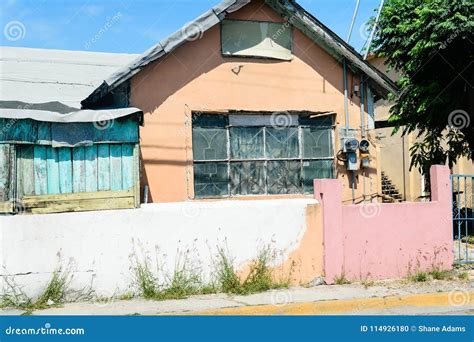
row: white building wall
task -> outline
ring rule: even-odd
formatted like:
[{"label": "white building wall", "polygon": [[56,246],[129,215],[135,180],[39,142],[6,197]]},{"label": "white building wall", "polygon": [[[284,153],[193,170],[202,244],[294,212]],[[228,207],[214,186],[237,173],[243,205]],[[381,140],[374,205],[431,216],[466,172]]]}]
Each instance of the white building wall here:
[{"label": "white building wall", "polygon": [[131,260],[134,256],[141,260],[148,257],[156,267],[156,259],[167,273],[173,270],[178,255],[187,251],[195,267],[199,268],[207,279],[212,272],[218,246],[225,247],[234,258],[236,267],[243,266],[258,254],[264,246],[270,244],[273,250],[280,252],[277,263],[282,262],[298,247],[306,230],[306,206],[318,202],[310,199],[289,199],[283,200],[229,201],[150,204],[139,209],[39,215],[0,216],[0,275],[11,277],[31,296],[37,295],[48,281],[60,262],[65,266],[70,265],[73,272],[72,288],[82,288],[91,284],[100,295],[109,295],[130,292],[133,279]]}]

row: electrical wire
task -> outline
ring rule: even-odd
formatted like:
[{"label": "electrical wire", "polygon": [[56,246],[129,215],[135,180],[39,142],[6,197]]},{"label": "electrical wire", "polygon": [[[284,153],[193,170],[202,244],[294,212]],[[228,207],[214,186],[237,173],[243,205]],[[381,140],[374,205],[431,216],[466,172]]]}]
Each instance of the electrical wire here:
[{"label": "electrical wire", "polygon": [[364,60],[366,60],[371,47],[372,41],[378,24],[381,13],[383,8],[384,2],[384,0],[381,0],[381,1],[376,18],[369,37],[366,45],[366,50],[364,54]]},{"label": "electrical wire", "polygon": [[360,0],[357,0],[355,9],[353,15],[351,23],[349,30],[347,39],[346,40],[347,43],[349,43],[352,33],[353,29],[356,19],[360,3]]}]

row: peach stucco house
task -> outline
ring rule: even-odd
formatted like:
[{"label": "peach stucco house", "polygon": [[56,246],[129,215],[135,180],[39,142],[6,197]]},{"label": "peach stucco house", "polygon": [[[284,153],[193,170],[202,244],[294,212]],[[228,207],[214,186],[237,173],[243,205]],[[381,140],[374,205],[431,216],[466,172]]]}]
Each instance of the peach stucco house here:
[{"label": "peach stucco house", "polygon": [[[386,97],[389,92],[396,92],[396,87],[390,79],[369,64],[350,46],[292,0],[226,0],[147,51],[126,67],[114,74],[81,103],[84,108],[134,106],[145,112],[145,123],[140,132],[142,170],[141,189],[148,202],[174,202],[198,199],[303,197],[312,195],[314,178],[338,178],[343,180],[343,200],[376,198],[378,186],[373,110],[374,99]],[[365,164],[361,166],[361,153],[356,151],[355,171],[348,172],[343,152],[342,138],[368,139],[370,144]]]}]

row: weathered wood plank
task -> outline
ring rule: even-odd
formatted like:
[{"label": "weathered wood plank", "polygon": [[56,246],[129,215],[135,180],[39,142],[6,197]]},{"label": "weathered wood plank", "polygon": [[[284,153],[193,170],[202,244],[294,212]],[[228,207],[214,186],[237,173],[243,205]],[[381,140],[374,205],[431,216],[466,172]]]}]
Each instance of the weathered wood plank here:
[{"label": "weathered wood plank", "polygon": [[133,145],[131,144],[123,144],[122,147],[122,185],[123,189],[131,189],[134,185],[134,178],[135,180],[134,170]]},{"label": "weathered wood plank", "polygon": [[133,173],[134,177],[134,187],[133,187],[135,195],[135,207],[139,207],[141,202],[141,174],[140,153],[140,148],[139,144],[135,144],[133,150],[133,165],[134,169]]},{"label": "weathered wood plank", "polygon": [[73,193],[83,192],[87,191],[86,190],[86,185],[85,162],[85,151],[84,147],[76,147],[72,149],[73,159]]},{"label": "weathered wood plank", "polygon": [[88,192],[80,193],[60,194],[52,195],[30,196],[25,196],[22,201],[26,203],[31,204],[37,202],[50,202],[67,200],[70,201],[74,200],[95,199],[107,199],[127,197],[133,197],[134,193],[132,189],[128,190],[110,191]]},{"label": "weathered wood plank", "polygon": [[37,123],[38,127],[37,143],[42,144],[50,145],[51,143],[51,123],[49,122],[39,122]]},{"label": "weathered wood plank", "polygon": [[98,146],[98,191],[105,191],[110,190],[110,150],[108,144],[102,144]]},{"label": "weathered wood plank", "polygon": [[35,145],[33,149],[34,155],[34,174],[35,194],[39,195],[43,195],[48,193],[47,184],[48,184],[47,171],[47,147],[45,146]]},{"label": "weathered wood plank", "polygon": [[32,213],[39,214],[65,212],[90,211],[99,210],[126,209],[131,209],[135,207],[133,197],[124,197],[120,198],[112,198],[107,201],[100,199],[87,199],[79,201],[41,202],[42,207],[30,207],[26,206],[26,210]]},{"label": "weathered wood plank", "polygon": [[10,158],[11,150],[11,146],[7,144],[0,144],[0,202],[6,201],[9,199],[10,179],[10,170],[11,166],[10,164],[11,156]]},{"label": "weathered wood plank", "polygon": [[20,149],[20,157],[19,155],[20,169],[19,178],[20,184],[20,190],[19,194],[21,198],[22,195],[35,195],[34,172],[33,147],[32,145],[23,145]]},{"label": "weathered wood plank", "polygon": [[17,190],[18,174],[20,172],[17,172],[18,167],[17,158],[17,149],[15,146],[11,145],[10,154],[10,176],[9,185],[10,183],[8,197],[10,200],[14,198],[18,198],[18,188]]},{"label": "weathered wood plank", "polygon": [[135,143],[139,141],[139,130],[136,118],[130,117],[126,118],[122,118],[114,120],[112,125],[108,125],[102,129],[96,129],[95,134],[95,142],[120,143]]},{"label": "weathered wood plank", "polygon": [[59,183],[60,193],[72,193],[73,188],[72,183],[72,170],[71,149],[69,148],[59,148]]},{"label": "weathered wood plank", "polygon": [[0,213],[13,213],[14,209],[14,205],[13,202],[9,201],[0,201]]},{"label": "weathered wood plank", "polygon": [[8,119],[5,125],[10,128],[6,131],[6,135],[3,139],[6,141],[16,142],[23,143],[35,143],[37,139],[38,135],[38,122],[33,120],[27,119],[24,120]]},{"label": "weathered wood plank", "polygon": [[58,150],[59,149],[47,146],[47,194],[60,194],[60,188],[59,183],[60,185],[59,168],[59,155]]},{"label": "weathered wood plank", "polygon": [[110,147],[110,184],[111,190],[119,190],[123,189],[122,184],[122,146],[119,144],[111,144]]},{"label": "weathered wood plank", "polygon": [[97,145],[92,145],[94,146],[89,146],[85,147],[85,178],[86,176],[85,185],[85,192],[96,192],[98,189],[98,172],[97,149]]}]

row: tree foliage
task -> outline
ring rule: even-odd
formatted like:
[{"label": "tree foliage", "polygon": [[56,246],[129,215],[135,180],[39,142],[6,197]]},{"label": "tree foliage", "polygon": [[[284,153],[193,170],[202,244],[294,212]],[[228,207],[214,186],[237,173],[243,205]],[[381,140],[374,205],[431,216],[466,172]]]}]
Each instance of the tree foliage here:
[{"label": "tree foliage", "polygon": [[474,107],[474,0],[388,0],[382,10],[377,33],[372,46],[377,55],[387,58],[386,64],[390,69],[395,70],[401,75],[397,83],[400,89],[400,94],[394,98],[395,103],[391,110],[390,121],[395,124],[396,130],[403,129],[403,133],[418,132],[420,141],[411,148],[412,164],[425,173],[431,163],[447,163],[451,166],[461,156],[473,157],[474,141],[474,119],[472,115]]}]

